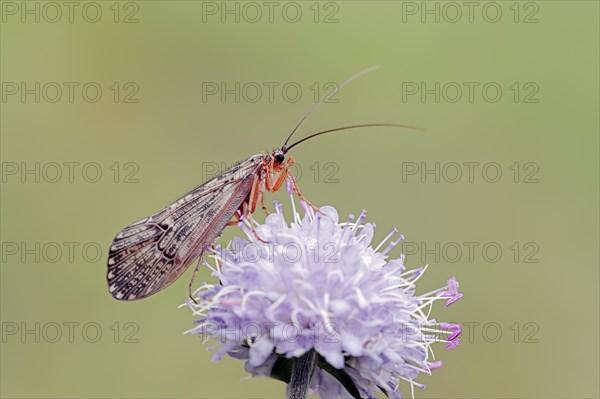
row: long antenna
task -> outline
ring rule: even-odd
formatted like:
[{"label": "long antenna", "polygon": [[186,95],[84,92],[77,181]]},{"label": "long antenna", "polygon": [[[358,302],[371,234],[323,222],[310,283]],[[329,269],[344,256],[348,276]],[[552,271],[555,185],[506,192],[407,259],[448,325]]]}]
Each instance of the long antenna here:
[{"label": "long antenna", "polygon": [[352,76],[342,83],[334,90],[326,96],[321,99],[317,104],[310,109],[308,113],[303,116],[298,123],[294,128],[287,138],[283,146],[285,147],[293,135],[308,117],[317,110],[327,101],[341,90],[345,86],[351,82],[366,74],[379,69],[379,65],[376,65],[365,69]]},{"label": "long antenna", "polygon": [[290,149],[299,144],[305,141],[320,135],[339,131],[359,128],[374,127],[388,127],[405,128],[417,130],[421,131],[424,129],[408,125],[387,123],[374,123],[372,124],[363,124],[347,126],[335,128],[317,132],[310,135],[294,143],[288,147],[284,145],[282,148],[283,154],[287,153]]}]

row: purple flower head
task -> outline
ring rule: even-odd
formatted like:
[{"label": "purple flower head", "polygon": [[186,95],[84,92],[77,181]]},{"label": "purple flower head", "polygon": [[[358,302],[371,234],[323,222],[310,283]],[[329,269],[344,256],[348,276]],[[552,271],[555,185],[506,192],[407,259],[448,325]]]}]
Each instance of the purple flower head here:
[{"label": "purple flower head", "polygon": [[432,304],[440,299],[448,306],[461,297],[456,280],[452,277],[446,286],[423,295],[415,295],[415,284],[427,267],[406,271],[403,256],[390,260],[387,254],[404,238],[395,229],[378,245],[372,246],[375,224],[365,223],[366,211],[361,212],[355,222],[353,215],[340,224],[335,208],[328,206],[321,207],[317,214],[303,202],[305,216],[301,218],[292,199],[293,221],[286,221],[280,204],[275,203],[276,212],[269,215],[263,224],[256,225],[253,232],[248,221],[240,222],[247,239],[235,238],[227,249],[216,248],[213,252],[214,266],[207,264],[220,283],[212,284],[204,283],[195,294],[197,304],[189,300],[187,304],[198,318],[196,327],[187,332],[217,339],[221,343],[212,360],[219,360],[225,355],[246,360],[246,370],[253,375],[273,376],[284,359],[297,358],[314,348],[319,358],[310,386],[323,397],[374,397],[381,389],[391,398],[402,397],[397,385],[403,380],[421,389],[425,386],[415,381],[420,373],[430,374],[431,370],[441,367],[441,362],[434,360],[431,344],[442,341],[449,349],[459,344],[460,325],[439,322],[429,318]]}]

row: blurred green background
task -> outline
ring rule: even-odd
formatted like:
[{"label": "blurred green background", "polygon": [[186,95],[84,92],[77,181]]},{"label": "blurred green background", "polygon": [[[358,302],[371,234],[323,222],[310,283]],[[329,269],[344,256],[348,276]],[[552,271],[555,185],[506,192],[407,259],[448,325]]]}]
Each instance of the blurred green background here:
[{"label": "blurred green background", "polygon": [[[2,123],[1,397],[10,398],[118,398],[282,397],[284,384],[266,379],[244,380],[243,363],[227,359],[215,364],[197,337],[182,334],[193,325],[190,312],[177,306],[185,301],[191,271],[162,293],[137,303],[119,303],[108,294],[105,279],[106,250],[120,228],[156,211],[203,181],[216,164],[229,164],[281,144],[288,131],[333,81],[338,83],[363,68],[379,63],[383,68],[352,84],[310,119],[297,135],[351,123],[398,122],[424,127],[425,132],[379,129],[349,132],[308,142],[294,150],[302,192],[316,204],[334,204],[342,215],[366,209],[377,226],[376,241],[396,225],[407,238],[404,249],[410,266],[431,265],[420,286],[421,292],[444,284],[449,275],[456,276],[466,297],[452,308],[436,307],[435,318],[464,324],[463,344],[453,351],[436,350],[445,367],[419,380],[429,386],[415,395],[422,398],[595,398],[599,396],[598,117],[598,1],[476,2],[471,11],[463,3],[374,1],[267,3],[160,1],[74,3],[72,10],[62,3],[2,1],[1,37]],[[241,89],[222,98],[221,84],[234,91],[238,81]],[[221,239],[224,243],[239,232],[229,227]],[[283,191],[266,197],[287,203]]]}]

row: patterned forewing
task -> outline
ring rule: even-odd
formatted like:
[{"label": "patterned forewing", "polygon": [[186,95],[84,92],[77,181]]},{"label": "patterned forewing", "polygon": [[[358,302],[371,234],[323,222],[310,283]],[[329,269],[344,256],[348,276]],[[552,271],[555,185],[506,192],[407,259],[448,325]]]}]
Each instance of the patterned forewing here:
[{"label": "patterned forewing", "polygon": [[155,214],[126,227],[116,236],[109,250],[107,280],[110,293],[118,300],[134,300],[147,297],[163,289],[172,283],[187,269],[194,259],[201,255],[221,234],[223,230],[250,193],[254,179],[259,178],[258,174],[263,156],[257,155],[209,181]]}]

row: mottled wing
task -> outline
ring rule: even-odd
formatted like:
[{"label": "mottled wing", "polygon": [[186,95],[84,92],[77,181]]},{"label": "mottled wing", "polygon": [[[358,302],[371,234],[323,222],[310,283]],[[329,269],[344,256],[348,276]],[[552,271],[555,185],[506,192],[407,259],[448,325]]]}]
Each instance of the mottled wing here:
[{"label": "mottled wing", "polygon": [[135,300],[147,297],[163,289],[175,281],[189,266],[194,259],[202,254],[221,234],[228,223],[249,195],[254,179],[257,178],[263,156],[258,155],[235,166],[221,175],[210,180],[155,214],[126,227],[116,236],[109,250],[107,280],[110,293],[118,300]]}]

